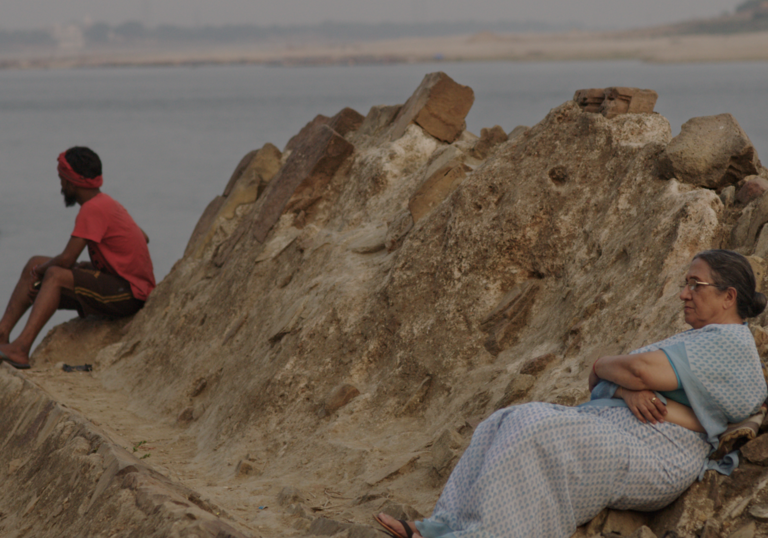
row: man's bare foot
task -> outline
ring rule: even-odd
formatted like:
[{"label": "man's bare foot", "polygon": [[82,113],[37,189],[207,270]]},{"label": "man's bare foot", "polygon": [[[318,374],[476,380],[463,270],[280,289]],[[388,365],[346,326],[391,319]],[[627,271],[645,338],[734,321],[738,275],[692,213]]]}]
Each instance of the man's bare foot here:
[{"label": "man's bare foot", "polygon": [[7,362],[16,369],[30,369],[29,358],[26,351],[19,349],[11,344],[0,344],[0,361]]},{"label": "man's bare foot", "polygon": [[422,538],[413,521],[398,520],[384,513],[379,513],[375,518],[377,522],[383,526],[388,531],[397,538]]}]

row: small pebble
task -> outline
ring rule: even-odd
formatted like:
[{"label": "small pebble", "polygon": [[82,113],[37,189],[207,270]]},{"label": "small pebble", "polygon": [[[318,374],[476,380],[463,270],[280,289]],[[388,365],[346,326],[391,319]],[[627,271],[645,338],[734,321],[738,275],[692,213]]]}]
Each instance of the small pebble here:
[{"label": "small pebble", "polygon": [[750,515],[756,519],[764,522],[768,520],[768,505],[763,504],[761,505],[756,505],[752,506],[749,510]]}]

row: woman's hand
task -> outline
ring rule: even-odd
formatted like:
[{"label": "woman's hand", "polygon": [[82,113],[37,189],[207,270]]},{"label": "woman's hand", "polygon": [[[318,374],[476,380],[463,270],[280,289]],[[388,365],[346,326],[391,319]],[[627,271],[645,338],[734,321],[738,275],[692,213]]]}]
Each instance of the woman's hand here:
[{"label": "woman's hand", "polygon": [[664,422],[667,411],[666,407],[655,395],[654,391],[644,390],[637,391],[619,387],[614,396],[623,399],[636,417],[643,423],[649,422],[652,424],[659,422]]},{"label": "woman's hand", "polygon": [[596,375],[594,368],[590,371],[588,383],[589,385],[589,391],[592,392],[597,384],[602,380]]}]

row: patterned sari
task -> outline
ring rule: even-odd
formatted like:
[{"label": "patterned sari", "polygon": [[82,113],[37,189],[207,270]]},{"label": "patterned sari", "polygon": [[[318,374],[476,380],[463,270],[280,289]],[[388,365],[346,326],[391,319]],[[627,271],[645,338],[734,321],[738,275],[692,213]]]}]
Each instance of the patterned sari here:
[{"label": "patterned sari", "polygon": [[689,487],[708,467],[729,473],[739,462],[733,453],[726,461],[710,462],[708,457],[729,422],[739,422],[757,411],[768,393],[754,341],[746,325],[713,325],[689,331],[632,352],[665,351],[673,364],[692,407],[707,433],[700,434],[671,423],[642,424],[620,399],[612,398],[616,385],[603,381],[593,390],[591,402],[575,408],[543,403],[529,403],[500,410],[478,426],[468,447],[449,479],[431,517],[415,524],[424,538],[491,538],[568,537],[605,507],[652,511],[669,504]]}]

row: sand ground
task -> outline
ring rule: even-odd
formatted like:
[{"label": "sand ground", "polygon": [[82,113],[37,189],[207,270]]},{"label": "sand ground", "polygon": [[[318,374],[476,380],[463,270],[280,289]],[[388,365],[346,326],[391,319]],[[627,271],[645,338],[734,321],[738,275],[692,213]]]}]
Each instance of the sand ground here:
[{"label": "sand ground", "polygon": [[281,520],[273,501],[280,490],[280,485],[263,484],[258,488],[237,479],[233,468],[225,464],[196,459],[196,440],[181,426],[153,417],[149,419],[132,411],[130,399],[123,392],[106,390],[94,373],[65,373],[56,365],[45,365],[28,371],[26,375],[61,403],[82,414],[107,433],[116,444],[121,445],[164,475],[198,492],[201,496],[226,511],[227,515],[246,530],[256,534],[283,527],[289,522]]},{"label": "sand ground", "polygon": [[[221,515],[247,535],[258,536],[304,536],[313,518],[319,517],[359,525],[373,525],[372,515],[384,508],[391,498],[403,497],[405,491],[391,485],[358,488],[346,479],[340,479],[334,486],[313,470],[311,463],[297,466],[289,456],[269,470],[251,458],[256,469],[246,474],[239,472],[238,462],[242,457],[242,443],[229,442],[226,438],[219,438],[219,448],[214,457],[202,457],[197,445],[199,432],[159,414],[150,414],[126,392],[106,387],[99,376],[99,371],[65,373],[61,368],[62,364],[38,361],[33,369],[26,371],[25,375],[61,404],[81,414],[105,432],[113,442],[125,448],[161,474],[197,492],[204,501],[216,507]],[[303,502],[298,505],[280,505],[277,501],[286,486],[300,488]],[[415,495],[421,510],[434,505],[434,494]],[[399,453],[410,455],[409,437],[398,439],[393,447]],[[341,437],[355,436],[354,431],[346,432],[344,427],[335,427],[335,433]],[[70,364],[82,364],[81,360],[70,356]]]}]

